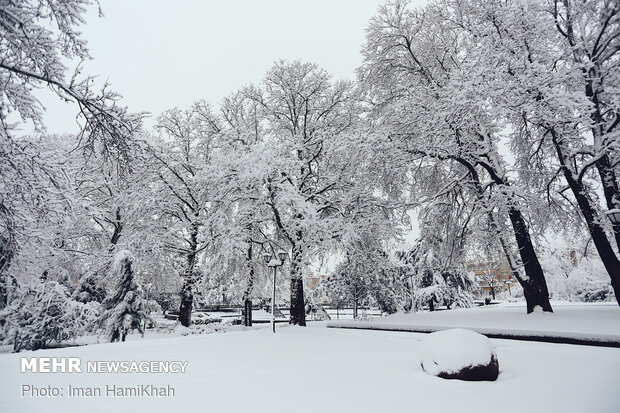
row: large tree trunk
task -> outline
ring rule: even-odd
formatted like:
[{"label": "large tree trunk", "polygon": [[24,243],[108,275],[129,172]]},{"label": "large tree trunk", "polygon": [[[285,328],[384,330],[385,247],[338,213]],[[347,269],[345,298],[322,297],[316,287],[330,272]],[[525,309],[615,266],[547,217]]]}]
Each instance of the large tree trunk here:
[{"label": "large tree trunk", "polygon": [[191,316],[193,304],[193,295],[192,286],[186,282],[181,293],[181,303],[178,317],[179,321],[183,326],[188,327],[191,325]]},{"label": "large tree trunk", "polygon": [[[596,164],[602,184],[608,210],[609,209],[620,209],[620,191],[617,182],[616,175],[610,163],[608,156],[604,155],[596,163]],[[618,252],[620,253],[620,225],[613,225],[612,228]]]},{"label": "large tree trunk", "polygon": [[242,298],[243,308],[242,312],[243,324],[245,326],[252,326],[252,303],[250,298],[252,293],[253,288],[254,276],[254,268],[252,259],[253,255],[253,245],[251,239],[248,242],[248,248],[246,258],[246,266],[248,270],[248,274],[246,287]]},{"label": "large tree trunk", "polygon": [[[513,271],[523,289],[526,302],[526,310],[528,314],[534,311],[535,307],[539,306],[544,311],[549,312],[553,311],[549,301],[549,295],[544,274],[536,255],[527,226],[520,210],[511,205],[508,211],[520,257],[524,267],[526,277],[522,277],[517,271]],[[495,229],[512,268],[515,264],[511,253],[507,242],[503,237],[501,229],[492,212],[489,212],[490,222]],[[473,166],[465,160],[459,159],[459,162],[468,168],[478,193],[478,197],[481,202],[486,204],[484,192],[477,172]],[[489,164],[481,164],[488,172],[497,185],[509,187],[508,181]]]},{"label": "large tree trunk", "polygon": [[[303,253],[300,243],[293,245],[292,252],[291,272],[290,305],[290,324],[302,326],[306,325],[303,281],[302,266]],[[301,234],[298,234],[297,240],[301,241]]]},{"label": "large tree trunk", "polygon": [[[536,306],[540,306],[544,311],[553,311],[549,302],[547,287],[545,279],[541,269],[539,274],[542,274],[542,286],[538,286],[536,281],[533,283],[529,277],[523,277],[519,270],[519,265],[508,242],[499,226],[499,224],[491,212],[489,214],[491,225],[495,229],[503,251],[508,261],[511,273],[519,283],[523,289],[526,300],[526,307],[529,314]],[[547,305],[550,307],[546,310]]]},{"label": "large tree trunk", "polygon": [[542,268],[539,262],[533,246],[525,220],[518,209],[511,207],[509,210],[509,215],[514,231],[517,244],[522,262],[528,279],[519,281],[523,287],[526,300],[527,314],[533,312],[536,306],[540,306],[543,311],[549,312],[553,311],[549,301],[549,294],[546,282]]},{"label": "large tree trunk", "polygon": [[565,151],[563,145],[555,131],[551,130],[552,138],[566,180],[574,195],[579,207],[588,227],[589,232],[601,259],[611,279],[611,283],[618,303],[620,306],[620,261],[614,252],[602,226],[600,225],[594,204],[588,195],[587,190],[581,181],[578,180],[568,166],[564,155]]},{"label": "large tree trunk", "polygon": [[252,300],[248,299],[244,301],[243,306],[243,320],[244,326],[252,326]]},{"label": "large tree trunk", "polygon": [[305,307],[304,303],[303,278],[292,278],[291,281],[291,295],[290,318],[290,324],[302,326],[306,326]]},{"label": "large tree trunk", "polygon": [[[290,291],[290,324],[306,326],[303,280],[303,276],[302,272],[303,266],[303,256],[302,245],[303,233],[299,228],[295,232],[294,237],[289,234],[282,222],[280,214],[275,204],[275,195],[270,183],[268,183],[268,188],[270,196],[270,205],[272,209],[277,226],[286,237],[291,244],[292,248],[291,264],[290,269],[291,286]],[[302,216],[300,213],[295,216],[295,220],[301,220]]]},{"label": "large tree trunk", "polygon": [[183,284],[181,292],[181,302],[178,319],[183,326],[188,327],[191,325],[191,316],[193,304],[194,292],[194,287],[196,280],[195,267],[195,263],[197,251],[198,223],[192,223],[189,242],[189,251],[187,255],[187,262],[185,271],[183,275]]},{"label": "large tree trunk", "polygon": [[[592,103],[593,110],[590,115],[593,126],[591,130],[593,137],[595,152],[601,154],[595,165],[599,173],[606,203],[608,209],[620,208],[620,191],[615,171],[611,164],[609,157],[611,142],[606,142],[611,135],[613,140],[612,126],[606,132],[605,125],[598,93],[594,87],[593,80],[600,77],[600,69],[598,62],[594,62],[589,74],[585,76],[586,80],[585,94]],[[620,227],[614,225],[612,229],[618,250],[620,253]]]}]

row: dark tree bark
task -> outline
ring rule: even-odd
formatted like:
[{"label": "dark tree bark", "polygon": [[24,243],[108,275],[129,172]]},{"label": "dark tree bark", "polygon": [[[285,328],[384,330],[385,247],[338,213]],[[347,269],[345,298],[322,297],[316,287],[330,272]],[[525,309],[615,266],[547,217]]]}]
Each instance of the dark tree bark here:
[{"label": "dark tree bark", "polygon": [[358,315],[358,302],[357,298],[354,298],[353,301],[353,318],[356,319],[357,319]]},{"label": "dark tree bark", "polygon": [[194,292],[194,286],[196,279],[195,268],[195,264],[197,252],[198,224],[195,222],[192,223],[189,242],[189,251],[187,255],[187,262],[185,271],[183,275],[183,284],[181,292],[181,302],[178,319],[183,326],[189,327],[191,323],[191,316],[193,304]]},{"label": "dark tree bark", "polygon": [[112,251],[114,247],[118,242],[120,238],[122,232],[123,226],[121,219],[120,208],[117,208],[115,214],[115,219],[113,223],[114,229],[112,236],[110,240],[111,245],[110,246],[110,251]]},{"label": "dark tree bark", "polygon": [[[526,300],[526,309],[528,314],[534,311],[535,307],[540,306],[544,312],[553,312],[549,299],[549,295],[543,271],[538,259],[532,243],[526,223],[520,210],[513,206],[508,208],[508,213],[521,259],[523,263],[526,277],[523,277],[516,273],[517,279],[524,291],[524,296]],[[472,164],[463,159],[457,158],[455,159],[466,167],[469,171],[477,191],[479,200],[484,201],[484,191],[482,187],[478,173]],[[509,187],[507,180],[498,174],[496,170],[489,164],[479,163],[489,174],[492,180],[499,186]],[[502,248],[508,248],[508,245],[504,245],[502,240]],[[489,214],[493,222],[493,214]],[[500,229],[496,228],[499,235]],[[511,253],[506,249],[507,254]]]},{"label": "dark tree bark", "polygon": [[434,310],[435,312],[434,304],[434,300],[432,297],[429,301],[429,311],[433,312]]},{"label": "dark tree bark", "polygon": [[523,288],[526,300],[527,314],[533,312],[535,307],[540,306],[544,312],[553,312],[549,299],[549,294],[543,271],[536,254],[530,237],[529,232],[521,211],[513,207],[509,208],[509,215],[515,235],[516,240],[520,256],[524,266],[527,279],[524,280],[518,279]]},{"label": "dark tree bark", "polygon": [[[604,109],[601,106],[598,89],[594,86],[594,79],[601,79],[600,68],[601,62],[596,59],[593,62],[591,58],[587,59],[592,63],[588,73],[585,68],[583,69],[585,82],[585,94],[592,104],[592,112],[589,114],[593,125],[591,131],[593,136],[595,147],[600,146],[603,152],[595,164],[598,171],[602,186],[604,195],[608,209],[620,208],[620,190],[618,184],[616,173],[610,162],[608,146],[612,142],[606,142],[612,134],[613,131],[618,124],[618,118],[607,127],[602,113]],[[612,229],[618,250],[620,253],[620,228],[615,225]],[[571,35],[570,42],[574,47],[574,39]],[[569,19],[567,24],[571,26],[571,34],[572,32],[572,23]],[[602,37],[603,32],[599,33]]]},{"label": "dark tree bark", "polygon": [[290,324],[302,326],[306,326],[305,308],[304,293],[303,276],[302,272],[303,268],[303,250],[301,245],[303,236],[302,232],[299,229],[296,233],[296,238],[292,248],[291,270],[290,307]]},{"label": "dark tree bark", "polygon": [[[291,280],[290,297],[290,324],[302,326],[306,326],[303,280],[303,276],[302,272],[303,266],[303,253],[302,246],[303,232],[299,229],[295,231],[294,238],[289,233],[283,224],[280,213],[275,202],[275,194],[269,180],[267,187],[269,192],[270,200],[269,204],[273,212],[276,224],[278,228],[290,243],[292,247],[292,251],[290,273]],[[302,219],[301,215],[297,214],[294,219]]]},{"label": "dark tree bark", "polygon": [[[608,209],[620,208],[620,192],[615,173],[607,155],[604,155],[596,164],[600,176]],[[620,225],[614,225],[612,228],[618,251],[620,252]]]},{"label": "dark tree bark", "polygon": [[193,304],[193,293],[191,293],[191,289],[188,288],[187,291],[182,291],[181,305],[179,312],[179,318],[178,318],[180,322],[183,326],[188,327],[191,325],[191,316]]},{"label": "dark tree bark", "polygon": [[252,300],[248,299],[244,301],[243,318],[244,327],[245,326],[252,326]]},{"label": "dark tree bark", "polygon": [[250,298],[252,293],[254,280],[254,268],[252,260],[253,254],[253,245],[251,239],[248,242],[248,248],[246,258],[246,264],[248,271],[248,275],[246,288],[244,292],[242,300],[243,304],[242,317],[244,326],[252,326],[252,302]]},{"label": "dark tree bark", "polygon": [[600,225],[594,204],[588,195],[587,189],[579,179],[578,180],[567,164],[565,153],[566,151],[561,139],[553,129],[551,129],[552,141],[561,164],[561,168],[569,186],[574,195],[581,212],[585,220],[593,242],[604,265],[611,279],[611,284],[615,294],[617,302],[620,306],[620,261],[613,250],[602,226]]},{"label": "dark tree bark", "polygon": [[304,303],[303,278],[292,278],[291,281],[291,295],[290,318],[290,324],[302,326],[306,326],[305,307]]}]

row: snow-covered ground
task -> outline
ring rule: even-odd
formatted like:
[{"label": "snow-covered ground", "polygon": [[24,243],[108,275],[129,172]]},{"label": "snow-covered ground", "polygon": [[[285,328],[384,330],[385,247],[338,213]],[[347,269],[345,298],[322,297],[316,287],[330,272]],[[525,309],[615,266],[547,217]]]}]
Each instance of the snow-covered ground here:
[{"label": "snow-covered ground", "polygon": [[413,314],[398,314],[369,320],[331,321],[329,326],[347,326],[351,327],[404,330],[438,330],[457,327],[471,329],[484,334],[515,334],[558,337],[563,337],[620,342],[620,307],[615,303],[599,303],[595,304],[552,302],[554,313],[535,312],[526,316],[524,303],[430,312],[420,312]]},{"label": "snow-covered ground", "polygon": [[[420,366],[420,339],[424,334],[377,331],[329,329],[322,323],[314,323],[306,328],[282,326],[275,335],[265,328],[196,336],[175,336],[156,339],[132,339],[126,342],[0,355],[0,412],[107,412],[159,412],[182,411],[229,412],[397,412],[405,411],[462,412],[496,411],[501,412],[617,412],[620,399],[617,389],[620,367],[620,349],[500,340],[493,340],[499,360],[500,376],[496,382],[466,382],[441,379],[424,373]],[[33,356],[80,357],[82,362],[108,360],[148,361],[173,360],[188,362],[187,372],[174,374],[20,373],[20,358]],[[21,386],[25,384],[41,387],[51,385],[66,391],[67,386],[103,388],[107,385],[121,387],[149,384],[174,387],[174,398],[123,398],[119,397],[77,398],[40,398],[20,397]]]}]

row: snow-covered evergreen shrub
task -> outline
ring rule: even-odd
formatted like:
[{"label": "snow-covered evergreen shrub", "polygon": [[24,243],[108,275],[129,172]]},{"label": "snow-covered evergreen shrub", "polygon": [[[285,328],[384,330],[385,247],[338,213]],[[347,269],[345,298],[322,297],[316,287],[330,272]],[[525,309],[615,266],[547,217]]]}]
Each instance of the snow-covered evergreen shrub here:
[{"label": "snow-covered evergreen shrub", "polygon": [[0,312],[3,343],[13,345],[14,351],[27,350],[35,350],[47,347],[51,342],[60,342],[74,338],[92,329],[98,319],[100,306],[96,303],[85,304],[72,300],[67,289],[56,281],[47,281],[32,288],[28,288],[22,291],[16,299]]},{"label": "snow-covered evergreen shrub", "polygon": [[142,290],[135,280],[135,275],[133,265],[133,257],[129,251],[121,251],[115,256],[113,269],[117,276],[118,280],[115,290],[104,302],[104,306],[106,310],[103,316],[103,320],[105,321],[106,331],[110,341],[125,341],[127,333],[136,328],[142,335],[144,332],[145,322],[152,320],[148,314],[147,302],[142,296]]},{"label": "snow-covered evergreen shrub", "polygon": [[13,275],[8,273],[0,276],[0,310],[10,304],[17,294],[18,290],[18,285],[17,281]]},{"label": "snow-covered evergreen shrub", "polygon": [[427,306],[431,307],[444,305],[450,308],[465,308],[473,306],[473,296],[471,292],[474,285],[473,277],[465,271],[463,255],[458,259],[448,259],[446,253],[436,253],[445,247],[445,242],[434,232],[430,231],[425,238],[419,239],[410,251],[397,253],[398,258],[403,264],[402,271],[404,275],[403,279],[408,285],[406,292],[412,302],[413,311],[417,311]]},{"label": "snow-covered evergreen shrub", "polygon": [[98,278],[96,273],[85,274],[80,280],[77,287],[73,294],[74,299],[80,302],[86,303],[91,302],[96,302],[101,303],[105,298],[106,293]]},{"label": "snow-covered evergreen shrub", "polygon": [[451,308],[469,308],[473,306],[474,302],[474,298],[472,293],[468,291],[464,290],[458,287],[457,289],[452,297]]},{"label": "snow-covered evergreen shrub", "polygon": [[446,283],[447,287],[443,297],[444,304],[450,308],[469,308],[473,306],[474,298],[471,290],[474,283],[473,277],[461,268],[459,269],[454,269],[451,271],[444,271],[442,275]]},{"label": "snow-covered evergreen shrub", "polygon": [[443,299],[448,290],[444,279],[441,275],[439,271],[434,271],[430,269],[423,269],[418,286],[414,293],[415,301],[415,309],[422,309],[426,304],[430,306],[431,300],[433,304],[443,303]]}]

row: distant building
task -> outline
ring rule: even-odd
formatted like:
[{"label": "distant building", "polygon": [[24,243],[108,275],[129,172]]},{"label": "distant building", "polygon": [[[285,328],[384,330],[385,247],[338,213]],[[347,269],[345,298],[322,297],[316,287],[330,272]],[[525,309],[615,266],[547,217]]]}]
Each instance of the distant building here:
[{"label": "distant building", "polygon": [[482,298],[493,294],[493,289],[496,294],[503,291],[509,291],[518,282],[512,275],[508,261],[506,258],[492,261],[467,261],[467,271],[473,274],[479,287],[478,293]]},{"label": "distant building", "polygon": [[321,281],[322,280],[326,278],[326,276],[324,275],[316,275],[312,272],[310,275],[306,277],[306,285],[309,291],[313,291],[317,288]]}]

